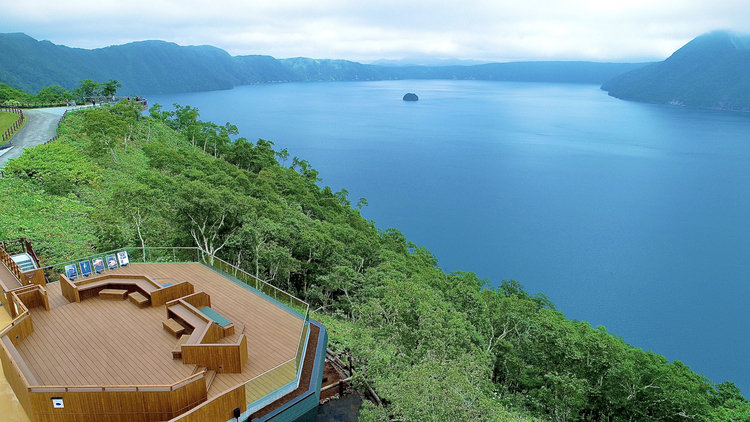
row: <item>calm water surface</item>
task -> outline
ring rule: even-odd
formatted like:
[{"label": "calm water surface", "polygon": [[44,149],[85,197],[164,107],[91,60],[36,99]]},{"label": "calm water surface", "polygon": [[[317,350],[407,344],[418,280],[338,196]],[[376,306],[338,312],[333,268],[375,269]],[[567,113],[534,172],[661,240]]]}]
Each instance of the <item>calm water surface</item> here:
[{"label": "calm water surface", "polygon": [[[602,325],[634,345],[680,361],[717,382],[733,379],[746,394],[750,392],[750,323],[747,304],[750,296],[750,115],[632,103],[610,98],[596,86],[465,81],[392,81],[345,83],[298,83],[239,87],[229,91],[149,96],[150,103],[191,105],[200,109],[202,120],[237,124],[243,137],[267,139],[312,164],[335,191],[346,187],[353,202],[365,196],[370,204],[362,213],[382,228],[397,227],[413,242],[435,253],[443,270],[473,271],[497,285],[503,279],[517,279],[528,291],[545,293],[569,318],[588,321],[592,326]],[[403,102],[405,92],[417,92],[419,102]]]}]

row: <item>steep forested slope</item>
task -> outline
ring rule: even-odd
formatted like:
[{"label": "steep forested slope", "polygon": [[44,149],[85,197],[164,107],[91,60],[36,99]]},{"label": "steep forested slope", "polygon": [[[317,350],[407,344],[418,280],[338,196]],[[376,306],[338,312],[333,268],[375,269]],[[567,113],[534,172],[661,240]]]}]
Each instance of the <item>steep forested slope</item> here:
[{"label": "steep forested slope", "polygon": [[715,108],[742,111],[750,111],[750,74],[747,70],[750,65],[750,37],[720,31],[699,36],[678,50],[663,62],[652,64],[620,75],[605,83],[602,88],[615,97],[627,100],[705,108]]},{"label": "steep forested slope", "polygon": [[237,129],[228,122],[222,126],[200,121],[197,109],[181,106],[171,113],[153,109],[149,118],[138,118],[137,107],[123,102],[111,108],[86,109],[72,114],[64,121],[59,141],[31,149],[6,166],[6,177],[0,179],[0,238],[29,237],[45,260],[55,262],[123,246],[192,246],[198,243],[204,248],[311,303],[315,318],[328,325],[332,349],[350,349],[357,373],[355,384],[373,387],[384,400],[381,406],[367,403],[360,418],[364,421],[518,421],[539,419],[561,421],[750,421],[750,407],[733,383],[715,384],[680,363],[631,346],[605,329],[566,319],[544,295],[528,295],[517,281],[502,281],[493,287],[470,272],[444,273],[429,250],[411,243],[396,229],[381,230],[360,215],[361,200],[353,207],[345,189],[336,193],[320,185],[319,174],[307,161],[273,149],[271,141],[231,140]]}]

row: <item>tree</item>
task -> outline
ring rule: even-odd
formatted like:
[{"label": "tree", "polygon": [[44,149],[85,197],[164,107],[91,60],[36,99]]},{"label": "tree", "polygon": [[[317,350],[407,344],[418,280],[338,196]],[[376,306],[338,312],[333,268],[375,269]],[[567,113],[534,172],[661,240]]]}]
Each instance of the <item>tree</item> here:
[{"label": "tree", "polygon": [[94,98],[99,97],[100,91],[100,84],[92,79],[85,79],[81,81],[81,86],[74,91],[79,95],[80,99],[84,102],[90,99]]},{"label": "tree", "polygon": [[113,97],[116,93],[118,89],[122,87],[122,84],[115,80],[110,79],[109,81],[100,84],[100,89],[101,95],[107,98]]},{"label": "tree", "polygon": [[111,197],[106,206],[110,209],[109,214],[119,218],[119,224],[124,230],[128,244],[132,244],[134,240],[140,244],[144,260],[146,256],[146,246],[148,242],[153,246],[161,245],[165,238],[169,237],[169,224],[163,215],[171,211],[167,202],[169,195],[160,188],[164,187],[161,178],[148,172],[143,172],[132,178],[125,178],[115,183],[111,188]]},{"label": "tree", "polygon": [[43,102],[62,102],[69,98],[71,94],[66,90],[58,85],[53,86],[42,87],[37,95],[38,99]]},{"label": "tree", "polygon": [[276,156],[283,161],[281,162],[282,167],[286,165],[285,164],[286,161],[289,157],[289,153],[287,149],[285,148],[281,150],[277,152],[276,151]]},{"label": "tree", "polygon": [[212,255],[216,255],[227,243],[231,236],[240,226],[240,221],[242,198],[235,192],[226,187],[217,188],[200,181],[185,182],[180,185],[176,206],[181,225],[190,236],[196,246],[202,250]]},{"label": "tree", "polygon": [[110,152],[115,163],[117,163],[117,159],[116,148],[122,138],[125,143],[128,136],[128,124],[124,118],[113,113],[106,109],[92,109],[86,111],[86,119],[83,126],[87,135],[90,140],[89,147],[89,151],[92,156],[100,157],[106,152]]}]

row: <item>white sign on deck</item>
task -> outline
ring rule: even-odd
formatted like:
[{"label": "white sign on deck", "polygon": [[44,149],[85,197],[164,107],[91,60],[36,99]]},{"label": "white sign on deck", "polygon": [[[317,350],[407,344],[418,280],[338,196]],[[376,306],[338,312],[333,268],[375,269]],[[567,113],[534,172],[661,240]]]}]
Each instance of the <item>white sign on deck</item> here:
[{"label": "white sign on deck", "polygon": [[64,408],[64,406],[63,399],[59,397],[54,397],[53,399],[52,397],[53,408]]}]

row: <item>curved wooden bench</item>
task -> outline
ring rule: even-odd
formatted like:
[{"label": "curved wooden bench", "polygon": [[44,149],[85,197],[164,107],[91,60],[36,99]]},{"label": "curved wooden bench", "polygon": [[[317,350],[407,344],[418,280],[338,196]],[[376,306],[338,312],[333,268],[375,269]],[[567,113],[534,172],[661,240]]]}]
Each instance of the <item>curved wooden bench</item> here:
[{"label": "curved wooden bench", "polygon": [[167,317],[182,323],[181,325],[191,327],[192,331],[184,344],[201,344],[212,323],[209,318],[204,316],[190,305],[180,300],[167,303]]},{"label": "curved wooden bench", "polygon": [[[60,278],[62,294],[71,303],[96,296],[102,289],[114,289],[125,290],[129,293],[139,293],[149,301],[152,306],[160,306],[174,299],[193,294],[194,286],[186,281],[167,286],[163,286],[145,275],[129,274],[106,274],[83,280],[72,281],[61,273]],[[143,301],[139,301],[139,307]]]}]

